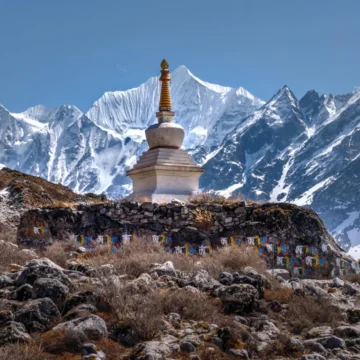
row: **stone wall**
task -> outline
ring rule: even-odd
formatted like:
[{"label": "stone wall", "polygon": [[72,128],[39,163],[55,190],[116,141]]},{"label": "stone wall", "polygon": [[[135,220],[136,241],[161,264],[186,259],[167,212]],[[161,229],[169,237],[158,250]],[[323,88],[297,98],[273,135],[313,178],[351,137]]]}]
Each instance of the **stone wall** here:
[{"label": "stone wall", "polygon": [[29,211],[22,216],[18,232],[18,239],[21,244],[31,246],[43,246],[56,239],[64,238],[70,234],[74,234],[90,241],[101,238],[107,238],[119,243],[128,238],[123,235],[134,235],[138,238],[155,235],[168,251],[181,251],[199,254],[200,247],[208,252],[216,251],[223,246],[254,246],[270,267],[281,267],[303,273],[315,273],[315,269],[325,274],[333,271],[343,274],[356,271],[353,260],[345,254],[326,230],[320,218],[311,210],[285,203],[267,204],[246,204],[242,202],[226,204],[203,204],[199,205],[175,203],[161,205],[150,203],[123,202],[121,203],[108,203],[89,206],[83,205],[76,210],[66,209],[41,209]]}]

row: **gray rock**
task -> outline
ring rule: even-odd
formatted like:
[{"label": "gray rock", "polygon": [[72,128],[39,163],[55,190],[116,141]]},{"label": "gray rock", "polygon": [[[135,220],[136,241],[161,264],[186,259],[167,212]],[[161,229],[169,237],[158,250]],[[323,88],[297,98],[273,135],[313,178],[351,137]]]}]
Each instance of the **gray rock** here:
[{"label": "gray rock", "polygon": [[33,322],[36,322],[44,326],[47,326],[60,317],[60,314],[57,307],[51,299],[47,298],[43,298],[41,299],[31,300],[24,304],[24,306],[15,312],[15,320],[24,324],[27,329],[29,330],[33,329]]},{"label": "gray rock", "polygon": [[156,272],[159,276],[166,275],[172,276],[176,276],[176,271],[172,262],[170,261],[168,261],[163,264],[152,264],[151,267],[150,273],[152,273]]},{"label": "gray rock", "polygon": [[304,350],[304,346],[301,341],[295,338],[289,338],[289,339],[286,345],[286,349],[291,352],[303,352]]},{"label": "gray rock", "polygon": [[190,285],[202,291],[211,290],[221,285],[218,281],[211,277],[207,271],[205,270],[199,270],[192,276],[186,285]]},{"label": "gray rock", "polygon": [[312,354],[305,355],[301,357],[301,360],[326,360],[326,358],[325,357],[321,355],[316,353],[312,353]]},{"label": "gray rock", "polygon": [[14,281],[12,279],[5,275],[0,275],[0,289],[2,289],[13,285],[14,283]]},{"label": "gray rock", "polygon": [[56,305],[61,313],[63,311],[66,299],[69,292],[69,288],[56,279],[40,278],[34,282],[32,291],[33,293],[33,298],[50,298]]},{"label": "gray rock", "polygon": [[76,318],[87,316],[95,313],[98,311],[96,307],[94,305],[90,304],[81,304],[76,307],[70,310],[64,317],[65,320],[72,320]]},{"label": "gray rock", "polygon": [[72,285],[71,281],[68,276],[63,273],[63,269],[48,259],[44,258],[31,260],[26,266],[24,270],[20,274],[16,282],[16,286],[18,287],[26,283],[32,285],[37,279],[42,278],[47,278],[56,279],[66,286],[71,287]]},{"label": "gray rock", "polygon": [[348,295],[352,296],[356,295],[360,292],[360,288],[354,284],[353,283],[345,282],[345,283],[343,287],[343,293],[344,295]]},{"label": "gray rock", "polygon": [[333,280],[331,286],[336,288],[340,288],[344,286],[345,282],[341,279],[337,277],[333,278]]},{"label": "gray rock", "polygon": [[137,345],[134,349],[133,356],[134,354],[134,359],[139,360],[158,360],[162,359],[167,355],[171,353],[171,351],[170,347],[166,344],[162,342],[158,341],[147,341],[149,342],[144,342]]},{"label": "gray rock", "polygon": [[24,301],[28,300],[32,298],[32,286],[28,284],[24,284],[13,291],[11,295],[11,299],[20,301]]},{"label": "gray rock", "polygon": [[233,283],[234,279],[232,274],[227,272],[222,272],[219,277],[219,280],[221,284],[226,285],[231,285]]},{"label": "gray rock", "polygon": [[4,310],[0,311],[0,325],[1,325],[7,322],[12,321],[14,320],[14,316],[12,312],[9,310]]},{"label": "gray rock", "polygon": [[276,275],[275,276],[285,280],[289,280],[291,276],[290,275],[289,271],[285,269],[271,269],[273,270],[268,270],[266,271],[270,274]]},{"label": "gray rock", "polygon": [[316,282],[316,281],[308,279],[304,279],[303,281],[302,279],[302,283],[306,294],[311,296],[315,295],[321,297],[325,297],[329,296],[328,292],[321,288]]},{"label": "gray rock", "polygon": [[53,328],[53,330],[65,329],[77,332],[81,332],[85,334],[89,339],[93,340],[97,340],[108,336],[108,333],[106,325],[103,319],[96,315],[90,315],[83,317],[79,318],[62,323]]},{"label": "gray rock", "polygon": [[227,352],[231,355],[235,357],[240,359],[244,359],[248,360],[249,359],[248,352],[246,350],[242,350],[233,348],[230,348]]},{"label": "gray rock", "polygon": [[357,324],[355,323],[360,322],[360,308],[355,308],[355,307],[347,310],[347,315],[349,323],[353,324]]},{"label": "gray rock", "polygon": [[316,327],[309,330],[307,334],[307,338],[311,339],[314,338],[322,337],[332,335],[333,333],[332,328],[329,326],[319,326],[321,327]]},{"label": "gray rock", "polygon": [[235,284],[227,287],[223,287],[219,289],[219,296],[223,303],[226,312],[231,313],[236,313],[240,314],[247,313],[251,312],[254,308],[254,307],[259,296],[258,292],[254,286],[247,284],[243,284],[239,285]]},{"label": "gray rock", "polygon": [[189,353],[196,352],[196,349],[194,345],[190,342],[182,342],[180,345],[181,352],[182,351]]},{"label": "gray rock", "polygon": [[347,338],[359,338],[360,336],[360,325],[356,326],[341,326],[335,329],[334,332],[335,335],[340,337]]},{"label": "gray rock", "polygon": [[346,347],[345,342],[343,339],[335,336],[328,336],[326,337],[317,339],[316,341],[322,345],[323,345],[325,349],[332,349],[339,348],[343,349]]},{"label": "gray rock", "polygon": [[4,325],[0,326],[0,346],[10,343],[27,342],[31,341],[32,339],[28,333],[27,332],[23,324],[13,321],[9,321],[11,322],[8,322]]}]

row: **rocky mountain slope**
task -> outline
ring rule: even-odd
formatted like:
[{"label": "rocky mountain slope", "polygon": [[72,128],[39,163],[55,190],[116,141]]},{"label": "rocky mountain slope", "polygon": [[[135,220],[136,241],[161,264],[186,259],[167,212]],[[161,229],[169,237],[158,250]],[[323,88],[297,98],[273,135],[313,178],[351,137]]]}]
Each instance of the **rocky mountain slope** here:
[{"label": "rocky mountain slope", "polygon": [[[341,245],[347,249],[360,243],[360,202],[358,189],[360,165],[359,153],[360,93],[334,96],[322,95],[310,90],[301,100],[297,99],[288,87],[281,88],[266,104],[242,88],[236,89],[207,83],[197,78],[182,65],[172,73],[171,89],[176,119],[186,130],[185,146],[207,170],[201,181],[201,188],[219,191],[227,196],[242,196],[256,200],[289,201],[301,205],[311,206],[322,217],[330,231],[341,241]],[[84,115],[75,106],[62,106],[57,109],[47,109],[41,106],[34,107],[20,114],[15,114],[0,106],[0,164],[65,185],[78,192],[88,192],[105,193],[114,199],[131,192],[131,182],[125,175],[126,170],[131,167],[146,147],[143,129],[155,121],[160,82],[154,77],[135,89],[105,93]]]},{"label": "rocky mountain slope", "polygon": [[41,178],[25,174],[18,171],[5,168],[0,169],[0,232],[7,233],[16,233],[20,220],[22,214],[31,209],[45,207],[71,207],[77,204],[86,203],[104,202],[105,197],[92,194],[88,194],[84,195],[75,193],[68,188],[60,184],[54,184]]}]

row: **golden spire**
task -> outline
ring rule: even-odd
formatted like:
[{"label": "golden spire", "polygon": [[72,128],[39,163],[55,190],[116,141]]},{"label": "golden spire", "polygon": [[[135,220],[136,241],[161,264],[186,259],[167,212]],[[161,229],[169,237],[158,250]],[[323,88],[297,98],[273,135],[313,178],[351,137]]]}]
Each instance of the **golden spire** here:
[{"label": "golden spire", "polygon": [[172,111],[171,108],[171,100],[170,93],[169,82],[171,79],[169,73],[169,65],[165,58],[163,59],[160,65],[162,70],[161,71],[160,81],[162,82],[160,100],[159,107],[159,111]]}]

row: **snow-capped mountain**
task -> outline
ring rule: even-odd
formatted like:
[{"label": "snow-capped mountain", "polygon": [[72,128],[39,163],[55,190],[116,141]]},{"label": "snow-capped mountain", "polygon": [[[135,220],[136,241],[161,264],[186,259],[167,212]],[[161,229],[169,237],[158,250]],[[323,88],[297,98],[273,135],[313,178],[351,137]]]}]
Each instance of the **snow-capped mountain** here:
[{"label": "snow-capped mountain", "polygon": [[[330,231],[338,237],[344,247],[360,244],[360,115],[360,93],[333,96],[319,94],[312,90],[298,100],[287,86],[279,90],[266,104],[241,87],[237,89],[211,84],[199,79],[182,65],[172,73],[171,89],[173,105],[176,115],[175,121],[181,124],[186,130],[184,145],[207,170],[200,181],[201,188],[215,190],[227,196],[237,195],[256,200],[289,201],[302,205],[310,206],[321,215]],[[74,106],[64,105],[56,109],[48,109],[42,106],[33,107],[23,113],[15,114],[0,106],[0,166],[6,166],[31,174],[40,176],[50,181],[66,185],[78,192],[105,193],[115,199],[131,191],[131,182],[125,175],[126,170],[132,167],[141,153],[147,149],[144,131],[148,126],[156,121],[160,84],[158,77],[153,77],[138,87],[125,91],[106,92],[84,115]]]},{"label": "snow-capped mountain", "polygon": [[324,220],[330,230],[341,242],[342,246],[349,249],[350,243],[357,245],[360,241],[360,92],[342,96],[319,96],[315,91],[309,91],[299,102],[288,88],[284,87],[265,105],[243,120],[224,140],[220,148],[204,157],[208,159],[205,165],[206,172],[201,178],[201,187],[214,189],[228,195],[238,195],[258,200],[285,201],[312,207]]}]

